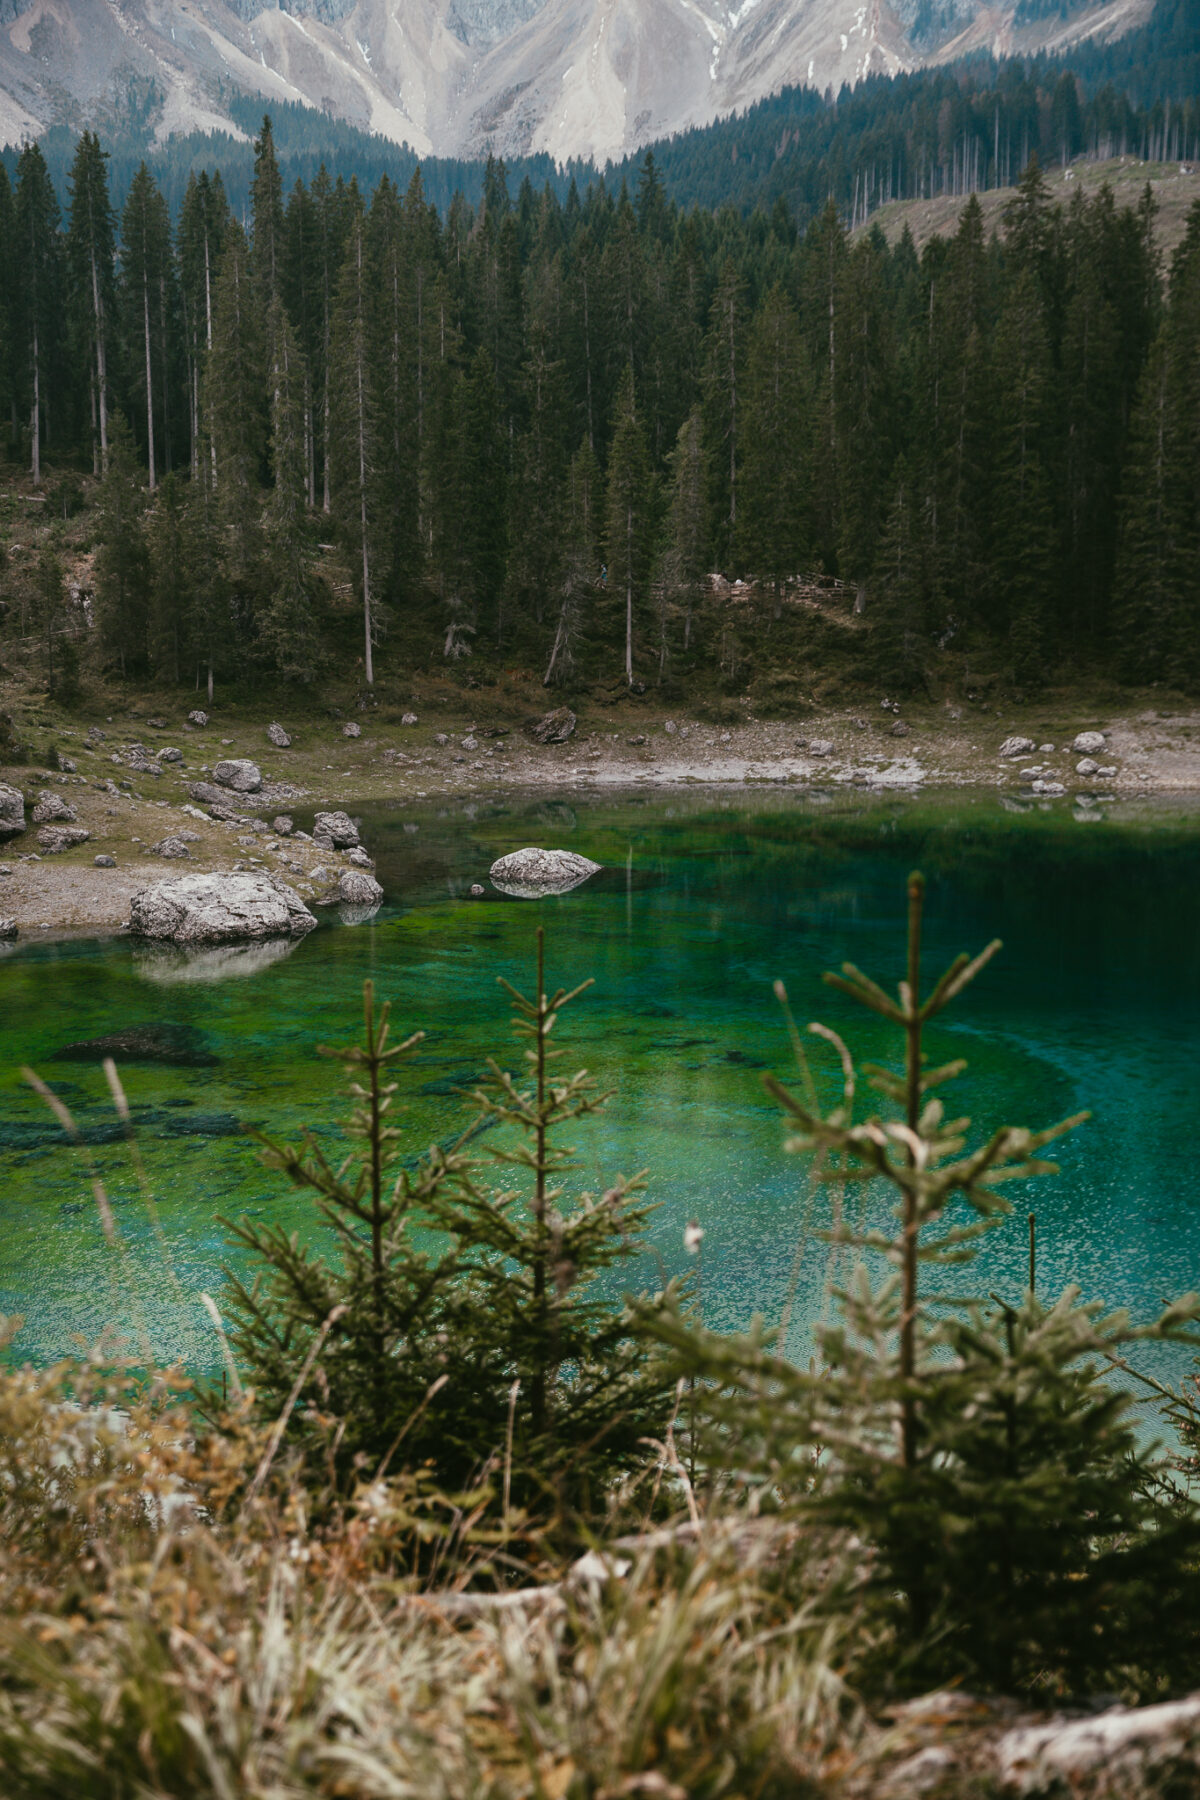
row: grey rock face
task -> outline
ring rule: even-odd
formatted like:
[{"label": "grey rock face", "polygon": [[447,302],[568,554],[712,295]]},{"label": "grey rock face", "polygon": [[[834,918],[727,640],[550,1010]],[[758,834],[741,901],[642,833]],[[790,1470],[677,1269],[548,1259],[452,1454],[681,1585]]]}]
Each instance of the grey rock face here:
[{"label": "grey rock face", "polygon": [[383,889],[371,874],[357,868],[343,870],[338,882],[338,897],[340,901],[355,906],[376,906],[383,900]]},{"label": "grey rock face", "polygon": [[26,827],[24,796],[19,790],[6,784],[0,784],[0,838],[12,836],[24,831]]},{"label": "grey rock face", "polygon": [[544,715],[530,730],[530,734],[536,741],[546,744],[562,743],[567,741],[575,731],[577,723],[576,715],[567,706],[561,706]]},{"label": "grey rock face", "polygon": [[1035,748],[1033,740],[1029,738],[1018,736],[1010,736],[1004,740],[998,752],[999,756],[1005,759],[1011,759],[1024,756],[1033,752]]},{"label": "grey rock face", "polygon": [[204,710],[194,710],[188,714],[188,722],[199,727],[206,727],[209,721],[209,715]]},{"label": "grey rock face", "polygon": [[88,841],[90,834],[85,828],[73,825],[55,825],[49,824],[42,827],[37,834],[37,841],[46,854],[57,854]]},{"label": "grey rock face", "polygon": [[287,815],[277,815],[272,822],[272,827],[276,834],[283,836],[291,835],[293,829],[293,819]]},{"label": "grey rock face", "polygon": [[328,812],[318,812],[315,817],[313,831],[314,842],[325,839],[335,848],[347,848],[357,845],[360,840],[357,827],[344,811],[339,810]]},{"label": "grey rock face", "polygon": [[361,736],[361,728],[357,722],[352,721],[344,724],[342,734],[348,738],[357,738]]},{"label": "grey rock face", "polygon": [[318,924],[294,890],[270,875],[248,873],[191,875],[144,889],[131,899],[130,929],[137,936],[184,944],[235,942],[285,936],[301,936]]},{"label": "grey rock face", "polygon": [[190,854],[187,843],[181,836],[171,835],[160,841],[151,847],[151,854],[170,859],[188,858]]},{"label": "grey rock face", "polygon": [[272,745],[279,748],[287,748],[291,746],[292,739],[283,726],[277,722],[273,722],[267,727],[266,734]]},{"label": "grey rock face", "polygon": [[1073,741],[1072,748],[1075,752],[1084,755],[1095,755],[1103,751],[1105,747],[1105,738],[1103,733],[1096,731],[1086,731],[1077,735]]},{"label": "grey rock face", "polygon": [[49,790],[42,790],[37,797],[32,816],[34,824],[42,824],[57,821],[75,823],[77,819],[76,811],[59,795]]},{"label": "grey rock face", "polygon": [[489,870],[491,881],[501,891],[520,898],[567,892],[599,871],[600,865],[576,853],[562,850],[527,847],[498,859]]},{"label": "grey rock face", "polygon": [[177,764],[183,761],[183,753],[178,747],[170,746],[165,746],[157,752],[159,763],[170,764]]},{"label": "grey rock face", "polygon": [[256,792],[262,785],[262,775],[257,765],[248,759],[222,759],[213,768],[213,779],[222,786],[240,793]]}]

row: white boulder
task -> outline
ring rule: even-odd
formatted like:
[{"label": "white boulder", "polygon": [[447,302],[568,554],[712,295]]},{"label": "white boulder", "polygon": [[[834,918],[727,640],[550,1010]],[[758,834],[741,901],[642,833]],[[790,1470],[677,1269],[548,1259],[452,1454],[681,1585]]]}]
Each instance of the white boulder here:
[{"label": "white boulder", "polygon": [[291,746],[291,737],[282,725],[277,722],[273,722],[266,728],[266,734],[271,744],[278,748],[287,748]]},{"label": "white boulder", "polygon": [[200,874],[181,877],[140,891],[131,899],[130,930],[136,936],[184,944],[234,942],[282,936],[301,936],[318,924],[293,889],[271,875],[245,872],[229,874]]},{"label": "white boulder", "polygon": [[248,759],[222,759],[213,767],[213,780],[225,788],[241,793],[256,792],[262,785],[262,775],[256,764]]},{"label": "white boulder", "polygon": [[23,832],[26,828],[24,795],[16,788],[0,782],[0,839]]},{"label": "white boulder", "polygon": [[1003,741],[998,753],[1001,758],[1008,759],[1026,756],[1034,751],[1035,745],[1031,738],[1019,736],[1010,736]]},{"label": "white boulder", "polygon": [[334,848],[347,848],[357,845],[360,841],[358,830],[354,823],[343,810],[317,812],[315,816],[313,830],[314,841],[324,840]]},{"label": "white boulder", "polygon": [[579,854],[564,850],[526,847],[498,859],[489,870],[491,881],[499,890],[515,897],[528,898],[567,892],[598,872],[602,866]]},{"label": "white boulder", "polygon": [[337,893],[340,901],[353,906],[375,907],[383,900],[383,889],[373,875],[359,868],[350,868],[342,872],[339,878]]},{"label": "white boulder", "polygon": [[1076,753],[1083,755],[1094,755],[1105,750],[1105,737],[1103,733],[1096,731],[1085,731],[1078,734],[1073,741],[1072,748]]},{"label": "white boulder", "polygon": [[42,824],[57,821],[72,823],[77,822],[77,814],[63,797],[49,790],[43,790],[38,793],[32,816],[35,824]]}]

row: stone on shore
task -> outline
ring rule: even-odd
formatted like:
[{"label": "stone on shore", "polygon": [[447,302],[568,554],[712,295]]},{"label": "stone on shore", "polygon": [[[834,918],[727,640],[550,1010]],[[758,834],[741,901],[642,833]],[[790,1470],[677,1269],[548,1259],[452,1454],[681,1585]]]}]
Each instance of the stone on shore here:
[{"label": "stone on shore", "polygon": [[1073,741],[1072,750],[1082,755],[1096,755],[1105,749],[1105,735],[1098,731],[1085,731],[1077,735]]},{"label": "stone on shore", "polygon": [[24,795],[16,788],[0,783],[0,839],[22,833],[26,828]]},{"label": "stone on shore", "polygon": [[167,940],[180,944],[234,942],[282,936],[301,936],[318,924],[293,889],[270,875],[245,872],[230,874],[196,874],[157,884],[132,896],[129,928],[135,936]]},{"label": "stone on shore", "polygon": [[598,872],[602,866],[576,853],[562,850],[526,847],[498,859],[489,870],[491,881],[501,891],[514,897],[527,898],[567,892]]},{"label": "stone on shore", "polygon": [[43,790],[38,793],[32,816],[34,823],[39,825],[56,821],[61,821],[72,824],[77,822],[77,814],[63,797],[49,790]]},{"label": "stone on shore", "polygon": [[357,868],[351,868],[343,871],[339,877],[337,895],[340,901],[353,906],[365,906],[374,907],[383,900],[383,889],[372,874]]},{"label": "stone on shore", "polygon": [[315,815],[313,830],[314,841],[325,840],[334,848],[349,848],[360,843],[358,828],[343,810],[327,811],[319,812]]},{"label": "stone on shore", "polygon": [[833,753],[835,746],[831,740],[815,739],[809,741],[807,748],[809,756],[824,758]]},{"label": "stone on shore", "polygon": [[16,920],[12,918],[0,918],[0,941],[17,939],[18,934],[18,926]]},{"label": "stone on shore", "polygon": [[535,724],[529,728],[529,735],[542,744],[554,744],[566,742],[574,733],[578,719],[568,706],[560,706],[547,713]]},{"label": "stone on shore", "polygon": [[266,728],[266,734],[271,744],[278,748],[290,748],[292,741],[290,735],[280,723],[274,721]]},{"label": "stone on shore", "polygon": [[256,792],[262,785],[262,775],[257,765],[248,759],[222,759],[212,769],[214,781],[226,788],[241,793]]},{"label": "stone on shore", "polygon": [[1001,745],[998,753],[1001,758],[1010,759],[1024,756],[1033,752],[1035,748],[1033,740],[1029,738],[1020,736],[1009,736]]},{"label": "stone on shore", "polygon": [[82,827],[71,825],[55,825],[49,824],[42,827],[37,834],[37,841],[45,853],[49,855],[60,853],[88,841],[90,834],[88,830]]},{"label": "stone on shore", "polygon": [[1083,757],[1076,765],[1076,773],[1081,776],[1088,777],[1097,774],[1099,766],[1092,757]]}]

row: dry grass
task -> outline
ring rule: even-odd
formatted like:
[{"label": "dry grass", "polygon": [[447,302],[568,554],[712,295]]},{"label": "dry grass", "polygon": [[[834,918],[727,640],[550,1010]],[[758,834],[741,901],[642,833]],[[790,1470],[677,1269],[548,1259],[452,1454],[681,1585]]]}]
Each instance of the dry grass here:
[{"label": "dry grass", "polygon": [[859,1737],[859,1715],[842,1676],[854,1615],[832,1618],[820,1601],[829,1563],[810,1562],[805,1542],[763,1523],[715,1521],[687,1544],[661,1531],[640,1551],[554,1571],[514,1605],[493,1595],[461,1596],[472,1563],[469,1544],[433,1592],[399,1579],[414,1531],[430,1528],[407,1476],[314,1503],[279,1466],[249,1506],[246,1497],[266,1436],[237,1412],[212,1429],[165,1377],[144,1384],[96,1359],[47,1371],[0,1370],[0,1756],[6,1800],[137,1800],[303,1796],[410,1797],[430,1800],[542,1800],[795,1795],[818,1788]]}]

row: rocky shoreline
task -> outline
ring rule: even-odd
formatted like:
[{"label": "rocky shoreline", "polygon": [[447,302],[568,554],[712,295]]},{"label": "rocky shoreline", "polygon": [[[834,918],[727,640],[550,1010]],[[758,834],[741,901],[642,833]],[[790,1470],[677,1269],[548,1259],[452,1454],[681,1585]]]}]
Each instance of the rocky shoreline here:
[{"label": "rocky shoreline", "polygon": [[[950,705],[916,711],[884,698],[873,716],[835,712],[802,722],[748,719],[727,726],[665,713],[613,731],[605,718],[581,721],[565,706],[522,724],[488,717],[483,707],[459,719],[405,713],[399,725],[324,722],[299,730],[228,720],[219,727],[200,712],[175,725],[164,718],[64,725],[56,732],[58,768],[0,766],[0,936],[7,941],[128,929],[134,896],[180,874],[267,874],[294,889],[304,905],[376,906],[382,896],[351,816],[356,805],[390,799],[421,802],[549,789],[579,795],[627,789],[828,787],[902,793],[935,788],[990,787],[1009,805],[1069,806],[1080,821],[1099,816],[1106,801],[1137,795],[1200,793],[1200,712],[1091,718],[1078,712],[1020,716]],[[312,831],[298,829],[292,817],[312,811]]]}]

